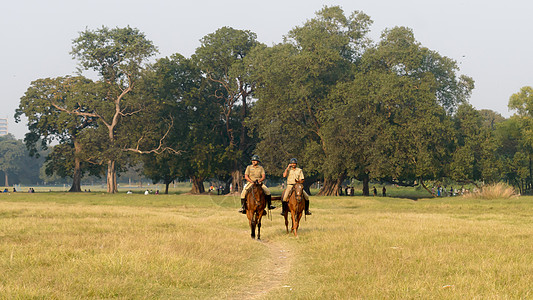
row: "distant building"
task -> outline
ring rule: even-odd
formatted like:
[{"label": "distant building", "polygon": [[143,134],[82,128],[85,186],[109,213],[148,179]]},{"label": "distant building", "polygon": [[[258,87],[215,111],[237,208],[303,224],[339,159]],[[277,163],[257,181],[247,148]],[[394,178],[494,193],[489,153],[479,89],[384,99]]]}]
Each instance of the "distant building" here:
[{"label": "distant building", "polygon": [[8,119],[2,118],[0,118],[0,136],[7,135],[8,133]]}]

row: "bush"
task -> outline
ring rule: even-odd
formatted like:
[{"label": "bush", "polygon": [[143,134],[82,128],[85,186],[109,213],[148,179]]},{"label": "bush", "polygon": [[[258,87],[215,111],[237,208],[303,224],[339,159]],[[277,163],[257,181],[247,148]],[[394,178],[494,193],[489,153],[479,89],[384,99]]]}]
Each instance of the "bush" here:
[{"label": "bush", "polygon": [[513,197],[518,196],[514,188],[504,183],[498,183],[494,184],[488,185],[482,187],[480,191],[473,192],[463,195],[467,198],[486,199],[507,199]]}]

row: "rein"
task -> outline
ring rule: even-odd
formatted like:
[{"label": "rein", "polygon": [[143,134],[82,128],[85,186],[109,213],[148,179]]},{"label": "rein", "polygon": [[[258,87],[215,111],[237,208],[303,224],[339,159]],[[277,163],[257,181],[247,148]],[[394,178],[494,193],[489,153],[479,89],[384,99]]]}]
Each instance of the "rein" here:
[{"label": "rein", "polygon": [[258,199],[256,198],[255,193],[256,187],[257,189],[255,182],[252,187],[252,196],[256,204],[257,205],[261,204],[260,203]]}]

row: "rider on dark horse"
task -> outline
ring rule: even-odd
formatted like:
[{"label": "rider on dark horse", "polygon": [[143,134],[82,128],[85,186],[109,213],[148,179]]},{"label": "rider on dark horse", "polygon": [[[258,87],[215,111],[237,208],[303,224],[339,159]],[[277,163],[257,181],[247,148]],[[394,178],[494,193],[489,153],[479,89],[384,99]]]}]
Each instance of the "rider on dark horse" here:
[{"label": "rider on dark horse", "polygon": [[[281,215],[283,215],[287,205],[286,204],[288,200],[289,195],[292,188],[296,182],[304,180],[304,175],[302,169],[297,167],[297,158],[291,158],[289,164],[283,173],[283,177],[287,179],[287,187],[284,192],[283,196],[282,209]],[[311,212],[309,210],[309,197],[305,191],[303,191],[303,195],[305,200],[305,215],[311,215]]]},{"label": "rider on dark horse", "polygon": [[247,182],[242,191],[241,196],[241,202],[242,208],[238,211],[246,215],[246,195],[248,191],[252,186],[255,181],[257,181],[262,184],[262,188],[265,194],[265,198],[267,202],[269,209],[275,209],[275,207],[271,205],[271,194],[265,184],[263,183],[266,177],[266,174],[263,167],[259,165],[260,159],[258,155],[253,155],[251,160],[252,164],[248,166],[245,171],[245,179]]}]

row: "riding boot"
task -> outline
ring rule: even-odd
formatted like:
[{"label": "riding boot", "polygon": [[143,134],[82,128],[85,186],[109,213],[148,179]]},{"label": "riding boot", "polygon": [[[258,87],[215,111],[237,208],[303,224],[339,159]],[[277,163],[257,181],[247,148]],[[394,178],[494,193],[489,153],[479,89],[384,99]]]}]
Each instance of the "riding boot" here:
[{"label": "riding boot", "polygon": [[274,206],[272,206],[271,201],[271,195],[265,195],[269,211],[270,210],[277,208]]},{"label": "riding boot", "polygon": [[309,211],[309,200],[305,200],[305,215],[309,215],[313,214]]},{"label": "riding boot", "polygon": [[282,201],[282,210],[280,214],[281,215],[283,216],[288,209],[288,202],[286,202]]},{"label": "riding boot", "polygon": [[240,210],[239,211],[240,213],[245,214],[246,214],[246,199],[241,199],[241,204],[242,206]]}]

